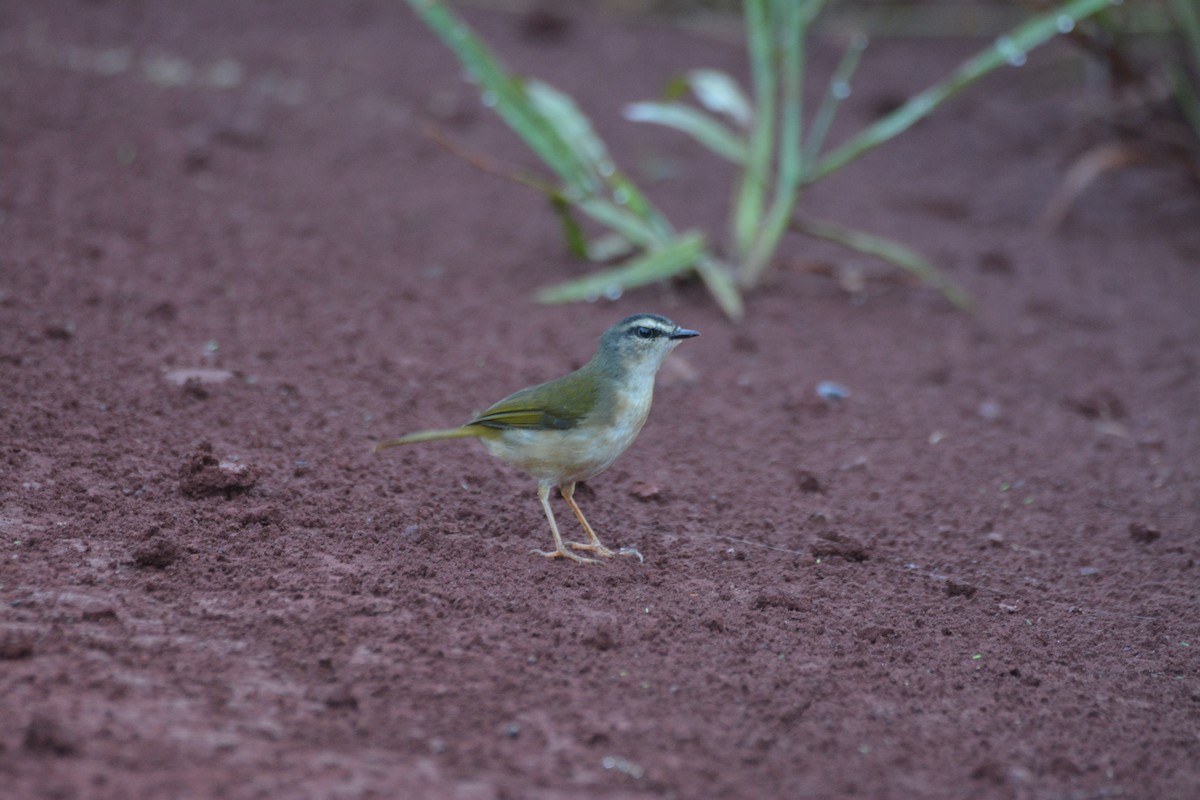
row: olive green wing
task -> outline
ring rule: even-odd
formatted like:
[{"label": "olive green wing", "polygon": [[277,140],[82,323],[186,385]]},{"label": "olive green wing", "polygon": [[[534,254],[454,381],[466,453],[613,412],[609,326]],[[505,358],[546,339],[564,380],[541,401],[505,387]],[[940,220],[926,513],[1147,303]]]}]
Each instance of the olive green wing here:
[{"label": "olive green wing", "polygon": [[598,393],[596,383],[588,374],[577,371],[560,379],[521,390],[496,403],[467,425],[498,429],[565,430],[576,426],[595,409]]}]

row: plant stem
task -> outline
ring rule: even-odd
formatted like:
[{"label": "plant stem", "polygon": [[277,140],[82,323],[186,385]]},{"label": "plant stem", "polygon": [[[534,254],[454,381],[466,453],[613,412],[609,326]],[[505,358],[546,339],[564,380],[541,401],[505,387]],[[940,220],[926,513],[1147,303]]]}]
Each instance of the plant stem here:
[{"label": "plant stem", "polygon": [[803,22],[805,7],[790,0],[776,0],[772,5],[772,27],[779,31],[780,104],[781,114],[778,147],[779,156],[774,197],[765,218],[759,227],[752,246],[739,266],[741,284],[748,287],[756,285],[770,264],[798,199],[799,180],[802,173],[802,111],[806,32]]},{"label": "plant stem", "polygon": [[773,64],[772,32],[769,24],[765,0],[745,0],[745,20],[755,99],[755,117],[747,160],[735,204],[733,219],[734,251],[738,260],[743,260],[753,247],[756,231],[761,221],[767,186],[767,176],[771,160],[775,113],[775,78]]}]

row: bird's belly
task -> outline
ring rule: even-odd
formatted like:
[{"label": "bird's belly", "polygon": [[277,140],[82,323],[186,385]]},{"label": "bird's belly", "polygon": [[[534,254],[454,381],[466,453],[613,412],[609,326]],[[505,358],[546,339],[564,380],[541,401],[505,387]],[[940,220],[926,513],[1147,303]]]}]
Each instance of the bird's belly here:
[{"label": "bird's belly", "polygon": [[540,481],[553,481],[556,485],[586,480],[604,471],[622,454],[637,437],[646,416],[641,415],[639,419],[628,420],[629,424],[604,426],[599,431],[585,427],[565,430],[530,430],[512,429],[504,430],[498,437],[481,440],[492,454],[524,470]]}]

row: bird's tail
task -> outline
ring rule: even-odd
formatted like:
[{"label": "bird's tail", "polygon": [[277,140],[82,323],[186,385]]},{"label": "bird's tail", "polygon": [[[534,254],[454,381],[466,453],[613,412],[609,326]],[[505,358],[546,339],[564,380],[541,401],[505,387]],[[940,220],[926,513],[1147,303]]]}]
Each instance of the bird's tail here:
[{"label": "bird's tail", "polygon": [[464,438],[478,438],[481,433],[480,429],[467,426],[451,429],[423,431],[409,434],[399,438],[378,443],[373,449],[376,453],[393,447],[420,442]]}]

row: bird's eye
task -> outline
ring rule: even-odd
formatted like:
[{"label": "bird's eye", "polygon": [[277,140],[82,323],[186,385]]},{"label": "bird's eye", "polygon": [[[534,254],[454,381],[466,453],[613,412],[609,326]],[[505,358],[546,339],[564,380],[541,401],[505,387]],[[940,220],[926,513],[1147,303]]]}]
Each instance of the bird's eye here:
[{"label": "bird's eye", "polygon": [[639,338],[648,340],[654,338],[658,333],[658,331],[652,328],[644,326],[639,326],[634,329],[634,332]]}]

